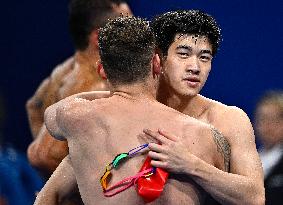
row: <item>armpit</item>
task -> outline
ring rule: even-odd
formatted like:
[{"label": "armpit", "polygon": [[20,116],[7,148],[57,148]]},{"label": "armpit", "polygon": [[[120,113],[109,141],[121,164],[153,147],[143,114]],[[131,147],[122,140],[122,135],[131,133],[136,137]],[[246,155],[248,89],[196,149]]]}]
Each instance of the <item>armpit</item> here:
[{"label": "armpit", "polygon": [[215,128],[213,127],[211,127],[211,129],[213,136],[214,141],[217,146],[217,151],[220,152],[224,159],[224,161],[225,171],[228,172],[230,171],[230,167],[231,151],[230,145],[226,138]]}]

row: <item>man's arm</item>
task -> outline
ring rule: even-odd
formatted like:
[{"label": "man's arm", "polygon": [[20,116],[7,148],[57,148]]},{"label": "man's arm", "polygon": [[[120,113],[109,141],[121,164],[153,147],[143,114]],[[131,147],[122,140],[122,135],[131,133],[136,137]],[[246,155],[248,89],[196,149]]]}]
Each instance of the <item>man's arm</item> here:
[{"label": "man's arm", "polygon": [[37,138],[29,145],[27,152],[28,157],[29,161],[33,167],[34,167],[41,172],[40,173],[46,178],[50,178],[48,177],[54,172],[56,168],[68,153],[68,146],[66,141],[60,141],[53,138],[48,132],[45,125],[43,125],[39,133]]},{"label": "man's arm", "polygon": [[44,80],[40,85],[33,96],[28,100],[26,104],[26,108],[28,116],[28,119],[33,138],[35,139],[37,136],[40,130],[43,123],[44,105],[44,98],[49,89],[50,79],[48,78]]},{"label": "man's arm", "polygon": [[[68,147],[66,141],[60,141],[51,136],[47,130],[45,125],[43,125],[39,133],[37,138],[30,144],[27,152],[30,163],[41,172],[44,176],[49,177],[60,163],[64,157],[68,154]],[[101,98],[110,97],[110,91],[93,91],[91,92],[85,92],[81,93],[68,97],[68,100],[71,100],[75,98],[79,98],[88,100],[92,100]],[[56,116],[50,116],[54,118]]]},{"label": "man's arm", "polygon": [[[44,187],[42,189],[38,194],[35,201],[34,205],[57,205],[61,204],[67,200],[71,200],[72,202],[76,201],[75,205],[83,204],[80,198],[78,190],[77,183],[71,163],[69,157],[67,156],[58,167],[46,183]],[[76,195],[76,198],[72,197]]]},{"label": "man's arm", "polygon": [[222,204],[237,204],[258,205],[265,204],[265,198],[262,166],[256,149],[254,133],[250,120],[244,112],[237,108],[229,108],[223,115],[222,119],[218,127],[229,142],[231,147],[230,173],[227,173],[220,170],[201,161],[197,162],[197,170],[192,173],[192,176],[198,184],[200,184],[206,191],[210,193],[212,197]]},{"label": "man's arm", "polygon": [[43,124],[43,117],[45,109],[49,106],[58,101],[57,91],[58,91],[60,86],[62,82],[63,77],[73,69],[73,65],[74,61],[73,57],[72,57],[68,59],[63,63],[59,65],[54,69],[49,77],[42,81],[42,82],[37,89],[33,96],[27,101],[26,106],[30,128],[34,139],[38,137],[37,136]]},{"label": "man's arm", "polygon": [[[161,150],[156,144],[152,147],[148,146],[154,152],[150,152],[153,158],[157,159],[158,161],[152,163],[153,166],[169,169],[170,171],[179,173],[180,171],[191,177],[216,200],[222,204],[228,205],[229,204],[254,205],[252,204],[260,205],[265,203],[263,179],[263,176],[261,164],[255,145],[255,141],[252,126],[248,118],[244,112],[238,109],[232,109],[225,113],[225,117],[221,122],[224,127],[221,131],[228,140],[231,146],[231,150],[230,173],[225,172],[209,164],[192,154],[184,148],[178,139],[171,134],[155,135],[157,139],[163,137],[170,140],[170,146],[163,146]],[[154,154],[157,147],[159,155]]]}]

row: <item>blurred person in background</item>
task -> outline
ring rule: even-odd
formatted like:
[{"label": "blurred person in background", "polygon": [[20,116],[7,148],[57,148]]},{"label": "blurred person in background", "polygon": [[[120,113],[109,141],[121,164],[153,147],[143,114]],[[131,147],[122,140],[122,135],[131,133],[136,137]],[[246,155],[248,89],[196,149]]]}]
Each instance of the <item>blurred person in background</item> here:
[{"label": "blurred person in background", "polygon": [[257,135],[262,145],[259,150],[260,156],[262,162],[264,173],[264,177],[266,197],[266,205],[279,205],[283,204],[283,89],[278,91],[269,91],[264,94],[259,100],[256,106],[255,115],[255,127]]},{"label": "blurred person in background", "polygon": [[68,147],[66,142],[59,141],[50,136],[43,122],[43,113],[47,107],[68,96],[85,91],[98,90],[103,90],[108,89],[106,82],[101,79],[96,72],[96,68],[100,65],[100,61],[98,49],[98,28],[102,26],[110,18],[114,18],[122,14],[127,15],[131,15],[131,11],[126,1],[122,0],[71,0],[69,4],[69,23],[70,33],[76,50],[74,55],[53,70],[50,76],[43,80],[33,96],[27,102],[26,107],[31,130],[34,140],[30,145],[28,149],[28,157],[31,164],[40,171],[43,176],[48,178],[56,168],[62,160],[68,153]]},{"label": "blurred person in background", "polygon": [[0,95],[0,205],[25,205],[32,204],[35,198],[37,192],[42,188],[43,182],[39,175],[33,170],[24,154],[17,151],[13,148],[5,144],[4,136],[2,134],[3,127],[3,123],[5,115],[3,101]]}]

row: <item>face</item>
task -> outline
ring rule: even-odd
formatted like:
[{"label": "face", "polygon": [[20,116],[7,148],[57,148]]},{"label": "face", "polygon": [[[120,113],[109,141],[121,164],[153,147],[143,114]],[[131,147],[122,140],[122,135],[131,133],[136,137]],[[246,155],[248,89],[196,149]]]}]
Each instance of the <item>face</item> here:
[{"label": "face", "polygon": [[270,103],[264,103],[257,108],[256,114],[256,118],[255,127],[258,134],[261,139],[266,146],[272,146],[283,141],[283,118],[280,114],[280,108],[278,105]]},{"label": "face", "polygon": [[170,92],[183,96],[192,97],[198,94],[205,83],[211,69],[212,55],[212,47],[207,38],[203,36],[176,34],[174,41],[170,46],[168,50],[168,54],[165,58],[163,62],[163,75],[161,76],[165,81],[168,86]]},{"label": "face", "polygon": [[113,7],[114,11],[118,13],[118,14],[122,14],[124,16],[132,16],[132,12],[128,4],[126,3],[122,3],[118,4],[113,4]]}]

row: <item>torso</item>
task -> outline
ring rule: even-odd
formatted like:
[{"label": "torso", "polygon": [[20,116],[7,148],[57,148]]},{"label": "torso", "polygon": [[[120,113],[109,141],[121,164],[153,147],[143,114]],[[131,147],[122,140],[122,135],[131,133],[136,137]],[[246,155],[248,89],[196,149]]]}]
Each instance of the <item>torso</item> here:
[{"label": "torso", "polygon": [[[147,101],[133,103],[116,96],[110,98],[98,100],[92,102],[83,100],[79,103],[75,102],[71,105],[66,107],[66,123],[64,127],[67,132],[69,149],[70,155],[84,203],[88,205],[95,203],[100,205],[107,204],[117,204],[117,202],[124,205],[131,204],[144,204],[143,200],[138,196],[134,188],[131,188],[113,197],[109,198],[104,197],[99,181],[104,172],[106,164],[112,161],[117,154],[128,151],[132,148],[144,143],[144,139],[139,137],[145,127],[154,130],[158,128],[163,129],[178,136],[183,136],[190,152],[199,157],[208,163],[215,166],[215,156],[220,156],[211,136],[204,136],[199,139],[199,134],[195,133],[194,126],[207,126],[172,109],[153,101]],[[206,194],[198,185],[186,177],[170,175],[162,195],[156,200],[149,204],[172,204],[176,205],[180,204],[201,204]],[[127,161],[118,171],[113,170],[113,176],[110,185],[126,177],[134,175],[138,172],[144,161],[146,155],[139,155]]]}]

